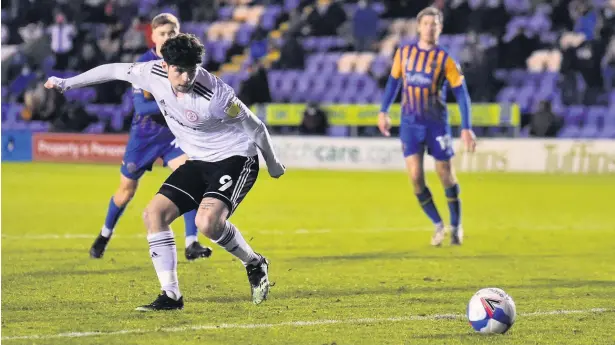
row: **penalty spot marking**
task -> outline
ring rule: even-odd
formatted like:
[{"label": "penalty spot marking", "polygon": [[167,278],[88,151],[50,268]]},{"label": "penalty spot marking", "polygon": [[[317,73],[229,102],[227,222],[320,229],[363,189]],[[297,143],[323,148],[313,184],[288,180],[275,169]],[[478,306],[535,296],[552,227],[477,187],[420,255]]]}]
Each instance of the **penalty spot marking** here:
[{"label": "penalty spot marking", "polygon": [[[48,335],[38,335],[12,336],[2,337],[1,340],[53,339],[66,338],[73,338],[97,336],[113,336],[129,334],[154,333],[158,332],[169,333],[174,333],[190,331],[230,329],[265,329],[277,327],[300,327],[321,326],[335,324],[371,324],[387,322],[432,321],[445,319],[452,320],[464,319],[466,316],[462,314],[435,314],[431,315],[418,315],[401,317],[381,318],[366,318],[338,320],[332,319],[327,319],[308,321],[296,321],[275,323],[257,324],[222,324],[196,325],[155,329],[132,329],[104,332],[73,332]],[[564,310],[542,311],[518,314],[522,317],[547,316],[554,316],[574,314],[583,314],[613,312],[613,310],[602,308],[595,308],[584,310]]]}]

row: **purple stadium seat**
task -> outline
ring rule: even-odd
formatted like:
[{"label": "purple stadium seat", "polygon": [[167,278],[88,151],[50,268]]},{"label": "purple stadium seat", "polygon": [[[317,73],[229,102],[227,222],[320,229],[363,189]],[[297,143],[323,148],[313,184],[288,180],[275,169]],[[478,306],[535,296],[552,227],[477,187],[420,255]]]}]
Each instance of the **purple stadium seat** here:
[{"label": "purple stadium seat", "polygon": [[267,6],[261,17],[260,22],[260,26],[267,31],[274,30],[277,19],[282,11],[280,6],[273,5],[271,6]]},{"label": "purple stadium seat", "polygon": [[286,11],[290,11],[298,7],[301,1],[302,0],[285,0],[284,3],[284,8]]},{"label": "purple stadium seat", "polygon": [[566,126],[558,133],[558,137],[563,138],[579,138],[580,136],[580,128],[576,126]]},{"label": "purple stadium seat", "polygon": [[49,122],[43,121],[32,121],[28,123],[28,129],[33,132],[48,132],[51,126]]},{"label": "purple stadium seat", "polygon": [[615,139],[615,126],[610,126],[608,127],[604,127],[600,133],[599,136],[601,138]]},{"label": "purple stadium seat", "polygon": [[583,123],[585,118],[586,110],[584,106],[570,106],[564,114],[564,118],[567,125],[570,125],[575,127],[579,127]]},{"label": "purple stadium seat", "polygon": [[86,103],[91,102],[95,99],[97,95],[95,89],[96,88],[88,87],[89,88],[73,89],[69,90],[64,93],[65,97],[70,101],[74,101],[82,103]]},{"label": "purple stadium seat", "polygon": [[97,122],[88,126],[84,131],[85,133],[94,134],[99,134],[104,132],[105,124],[101,122]]},{"label": "purple stadium seat", "polygon": [[506,10],[510,13],[526,13],[530,10],[531,6],[531,4],[529,0],[505,0],[504,3]]},{"label": "purple stadium seat", "polygon": [[242,46],[247,46],[250,42],[252,33],[253,33],[255,29],[252,25],[246,24],[242,24],[236,34],[235,38],[237,43]]},{"label": "purple stadium seat", "polygon": [[[8,106],[8,109],[6,115],[6,121],[12,123],[19,121],[21,118],[21,111],[23,110],[24,106],[20,104],[12,104]],[[2,105],[3,109],[6,106]],[[3,122],[4,124],[4,119]]]},{"label": "purple stadium seat", "polygon": [[327,135],[329,136],[338,137],[342,137],[349,136],[349,128],[345,126],[330,126],[327,130]]},{"label": "purple stadium seat", "polygon": [[229,20],[231,19],[235,8],[232,6],[226,6],[219,8],[218,13],[219,20]]}]

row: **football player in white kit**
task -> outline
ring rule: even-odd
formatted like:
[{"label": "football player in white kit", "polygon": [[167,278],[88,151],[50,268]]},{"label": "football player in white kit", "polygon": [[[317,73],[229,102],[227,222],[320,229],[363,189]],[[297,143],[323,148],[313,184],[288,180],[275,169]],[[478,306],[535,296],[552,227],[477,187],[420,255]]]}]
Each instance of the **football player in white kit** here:
[{"label": "football player in white kit", "polygon": [[266,299],[269,291],[268,267],[269,263],[265,257],[253,251],[237,228],[228,220],[256,181],[259,168],[257,146],[264,157],[270,176],[277,178],[284,174],[285,168],[276,156],[266,127],[235,95],[233,89],[201,66],[205,48],[194,35],[181,34],[168,39],[161,49],[163,60],[140,63],[119,63],[102,65],[72,78],[64,79],[50,77],[44,86],[62,91],[113,80],[123,80],[151,93],[156,100],[181,149],[188,155],[189,160],[170,175],[145,209],[143,217],[148,233],[149,251],[163,292],[152,303],[138,307],[138,311],[149,311],[182,309],[184,305],[178,282],[176,246],[170,224],[184,213],[197,208],[196,224],[200,232],[238,258],[246,267],[253,303],[258,304]]}]

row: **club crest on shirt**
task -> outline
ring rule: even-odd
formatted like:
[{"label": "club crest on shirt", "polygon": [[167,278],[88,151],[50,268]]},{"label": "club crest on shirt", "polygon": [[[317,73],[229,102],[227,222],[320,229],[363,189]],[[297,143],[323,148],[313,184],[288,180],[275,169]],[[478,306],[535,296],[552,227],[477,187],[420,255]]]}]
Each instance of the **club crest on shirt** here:
[{"label": "club crest on shirt", "polygon": [[188,120],[193,123],[198,121],[198,117],[197,113],[191,110],[185,110],[185,115]]}]

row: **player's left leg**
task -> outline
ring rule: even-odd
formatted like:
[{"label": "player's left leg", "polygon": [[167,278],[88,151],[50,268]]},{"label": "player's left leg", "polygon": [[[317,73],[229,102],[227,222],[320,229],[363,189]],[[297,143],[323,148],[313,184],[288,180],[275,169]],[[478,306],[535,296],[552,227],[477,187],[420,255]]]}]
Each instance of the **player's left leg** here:
[{"label": "player's left leg", "polygon": [[445,190],[450,214],[451,228],[451,244],[460,245],[463,240],[463,231],[460,224],[461,214],[461,210],[459,196],[460,191],[451,161],[454,155],[453,144],[452,138],[450,134],[450,127],[447,125],[435,125],[429,129],[428,149],[429,154],[433,156],[436,161],[436,171]]},{"label": "player's left leg", "polygon": [[235,225],[227,220],[247,194],[256,181],[258,173],[258,156],[250,157],[233,156],[217,163],[213,171],[208,171],[208,186],[198,210],[196,222],[200,232],[225,249],[240,260],[246,268],[251,289],[253,303],[258,304],[266,299],[269,291],[268,268],[269,263],[266,258],[254,252]]},{"label": "player's left leg", "polygon": [[461,203],[459,198],[460,190],[450,159],[446,161],[436,161],[436,171],[445,190],[450,214],[451,234],[451,244],[460,245],[463,240],[463,230],[461,226]]},{"label": "player's left leg", "polygon": [[[201,258],[205,258],[211,256],[211,248],[202,246],[198,241],[197,235],[198,231],[195,220],[197,211],[195,209],[187,212],[183,215],[185,226],[185,249],[184,253],[187,260],[192,261]],[[171,144],[173,148],[161,158],[170,169],[174,171],[187,161],[187,156],[178,148]]]}]

